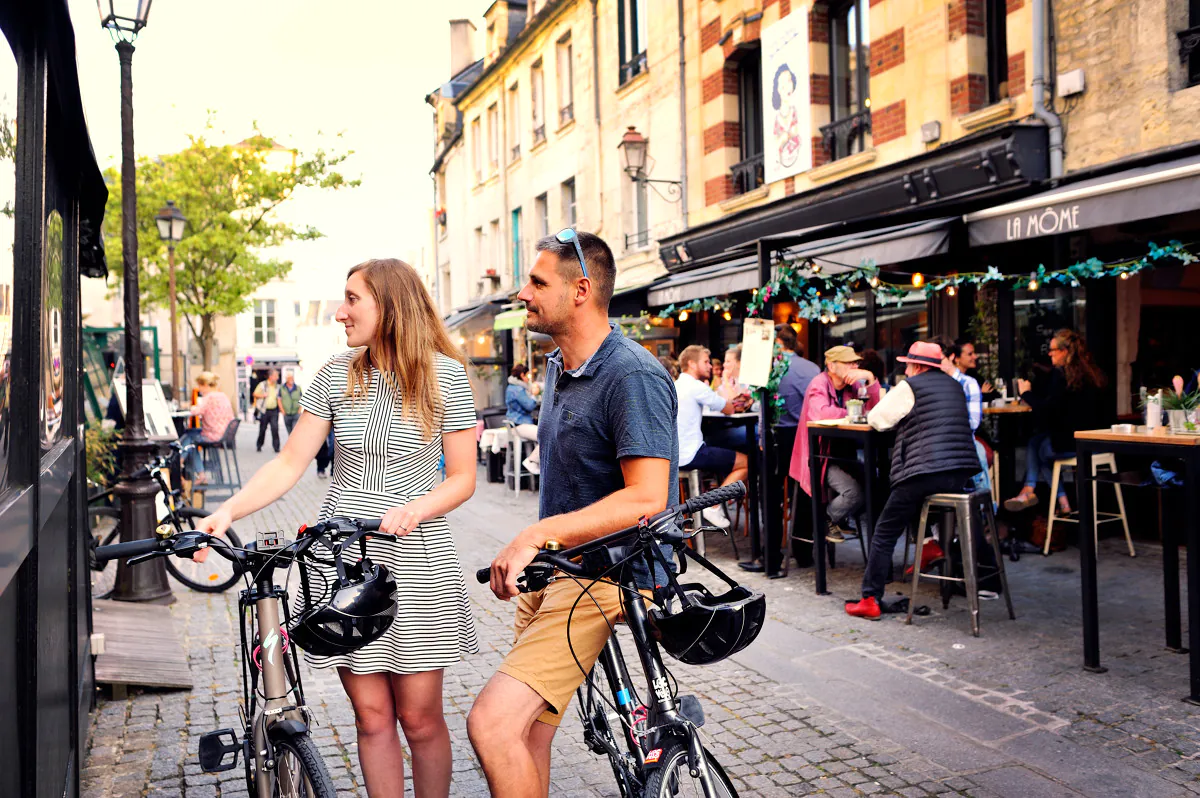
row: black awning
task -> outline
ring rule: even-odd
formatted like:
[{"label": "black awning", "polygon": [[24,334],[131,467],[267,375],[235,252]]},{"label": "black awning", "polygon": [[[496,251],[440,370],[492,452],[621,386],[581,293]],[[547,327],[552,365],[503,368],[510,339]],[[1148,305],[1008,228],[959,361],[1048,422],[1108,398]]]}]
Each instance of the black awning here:
[{"label": "black awning", "polygon": [[[795,246],[786,246],[787,255],[802,258],[811,258],[820,263],[826,273],[832,274],[857,268],[867,259],[878,265],[889,265],[948,253],[952,229],[961,223],[959,217],[949,217],[824,238]],[[809,234],[809,230],[760,239],[776,249]]]},{"label": "black awning", "polygon": [[1048,175],[1046,128],[1039,125],[1016,123],[980,132],[946,144],[925,154],[715,220],[661,240],[660,255],[669,272],[691,269],[693,261],[702,260],[759,239],[834,224],[843,224],[852,232],[874,226],[962,214],[1029,192]]},{"label": "black awning", "polygon": [[708,266],[671,276],[654,286],[648,293],[648,305],[655,307],[750,290],[760,286],[757,255],[736,258],[726,262]]},{"label": "black awning", "polygon": [[970,246],[1006,243],[1200,210],[1200,154],[1154,165],[1130,169],[1074,183],[1021,200],[965,215]]},{"label": "black awning", "polygon": [[444,325],[448,331],[452,331],[463,325],[469,321],[488,313],[492,312],[493,306],[489,303],[483,303],[478,305],[473,306],[453,312],[444,319]]}]

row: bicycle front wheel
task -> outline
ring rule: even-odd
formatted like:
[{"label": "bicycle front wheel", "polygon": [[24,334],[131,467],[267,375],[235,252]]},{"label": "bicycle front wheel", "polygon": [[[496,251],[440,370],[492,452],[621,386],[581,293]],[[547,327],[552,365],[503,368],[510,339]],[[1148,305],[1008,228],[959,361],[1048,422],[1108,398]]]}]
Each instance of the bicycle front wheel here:
[{"label": "bicycle front wheel", "polygon": [[[232,562],[216,552],[210,552],[205,562],[199,563],[192,560],[175,557],[165,558],[165,564],[168,571],[177,581],[198,592],[215,593],[224,592],[239,581],[240,574]],[[209,513],[198,509],[185,507],[177,510],[176,515],[179,519],[184,530],[195,530],[198,519],[206,518]],[[226,539],[231,546],[240,548],[242,543],[231,527],[225,534]],[[170,523],[170,517],[163,519],[162,523]]]},{"label": "bicycle front wheel", "polygon": [[[114,507],[104,506],[94,506],[88,508],[88,517],[90,532],[96,546],[105,546],[118,542],[120,515],[120,510]],[[97,562],[89,550],[89,565],[94,571],[103,572],[107,566],[109,561]]]},{"label": "bicycle front wheel", "polygon": [[277,741],[273,745],[274,769],[265,775],[259,772],[258,776],[271,779],[270,795],[274,798],[336,798],[336,792],[329,774],[315,744],[306,733]]},{"label": "bicycle front wheel", "polygon": [[[705,793],[700,778],[691,776],[686,742],[674,741],[664,747],[660,756],[658,768],[650,773],[644,793],[645,798],[704,798]],[[737,798],[737,793],[723,769],[711,754],[705,751],[708,775],[715,798]]]}]

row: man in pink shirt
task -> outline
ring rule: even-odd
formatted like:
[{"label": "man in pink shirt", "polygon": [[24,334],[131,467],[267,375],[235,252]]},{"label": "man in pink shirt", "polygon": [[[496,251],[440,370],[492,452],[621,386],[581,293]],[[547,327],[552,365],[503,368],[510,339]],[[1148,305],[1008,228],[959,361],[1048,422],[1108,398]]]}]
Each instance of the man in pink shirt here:
[{"label": "man in pink shirt", "polygon": [[[825,371],[813,378],[806,391],[798,428],[797,440],[790,463],[789,473],[811,497],[813,490],[813,481],[809,466],[809,437],[807,431],[807,422],[847,417],[846,402],[858,398],[857,382],[866,383],[867,397],[864,403],[864,412],[874,407],[880,400],[879,384],[872,373],[859,367],[862,358],[849,346],[834,346],[825,352]],[[847,521],[860,513],[863,507],[862,489],[857,477],[840,464],[828,464],[818,480],[837,496],[826,505],[830,526],[826,539],[836,542],[843,540]],[[823,443],[823,453],[830,454],[829,443]],[[854,451],[847,451],[847,457],[854,458]]]}]

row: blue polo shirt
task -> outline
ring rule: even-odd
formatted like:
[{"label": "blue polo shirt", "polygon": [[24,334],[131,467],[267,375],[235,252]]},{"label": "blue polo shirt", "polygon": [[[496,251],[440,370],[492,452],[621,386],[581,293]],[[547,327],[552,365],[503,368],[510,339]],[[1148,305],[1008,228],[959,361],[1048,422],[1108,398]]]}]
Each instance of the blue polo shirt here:
[{"label": "blue polo shirt", "polygon": [[[672,380],[660,363],[642,346],[626,338],[614,327],[593,355],[575,371],[564,371],[561,350],[555,350],[547,359],[546,386],[538,428],[541,473],[540,518],[572,512],[591,505],[625,486],[620,460],[627,457],[649,457],[669,460],[668,507],[679,503],[678,476],[677,396]],[[639,587],[653,587],[643,567],[634,566]]]}]

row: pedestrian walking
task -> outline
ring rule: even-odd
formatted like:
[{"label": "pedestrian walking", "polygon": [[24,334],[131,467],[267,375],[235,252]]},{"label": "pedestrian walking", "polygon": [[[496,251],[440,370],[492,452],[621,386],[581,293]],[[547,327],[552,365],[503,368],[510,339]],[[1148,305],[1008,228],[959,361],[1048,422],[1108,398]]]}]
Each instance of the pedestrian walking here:
[{"label": "pedestrian walking", "polygon": [[[219,535],[235,521],[281,498],[299,479],[334,429],[339,460],[318,517],[382,517],[381,530],[401,537],[397,542],[372,540],[367,543],[369,558],[390,570],[398,586],[396,619],[381,638],[348,654],[329,657],[305,656],[312,668],[336,667],[355,714],[358,754],[369,797],[401,796],[404,792],[404,760],[412,760],[414,793],[421,798],[447,797],[451,780],[451,739],[443,714],[443,670],[479,649],[463,572],[445,516],[473,495],[476,477],[475,411],[463,355],[451,341],[417,271],[397,259],[367,261],[351,269],[336,320],[344,325],[350,350],[335,356],[314,375],[303,396],[301,417],[282,451],[198,528]],[[410,750],[406,756],[396,730],[399,722]],[[438,483],[438,461],[444,454],[446,478]]]},{"label": "pedestrian walking", "polygon": [[277,370],[272,368],[268,372],[267,379],[256,386],[253,395],[255,402],[256,413],[260,424],[256,445],[256,451],[261,452],[267,429],[270,428],[273,448],[276,453],[280,452],[279,418],[280,398],[280,393],[278,381],[279,374]]},{"label": "pedestrian walking", "polygon": [[303,393],[302,389],[295,382],[294,374],[289,372],[283,385],[279,390],[279,401],[280,409],[283,414],[286,431],[290,435],[299,417],[301,409],[301,400]]}]

